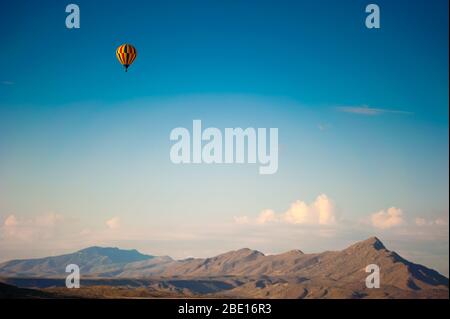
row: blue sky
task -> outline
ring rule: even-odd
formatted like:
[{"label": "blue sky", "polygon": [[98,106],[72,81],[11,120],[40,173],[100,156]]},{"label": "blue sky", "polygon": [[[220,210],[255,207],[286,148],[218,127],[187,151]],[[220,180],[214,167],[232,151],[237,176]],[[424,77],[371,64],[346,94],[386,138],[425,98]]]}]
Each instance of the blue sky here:
[{"label": "blue sky", "polygon": [[[102,243],[139,248],[147,252],[179,256],[211,254],[243,245],[274,252],[295,248],[317,250],[337,248],[375,234],[408,257],[448,272],[448,1],[376,1],[381,9],[381,30],[370,30],[364,27],[366,1],[145,1],[112,1],[76,1],[81,10],[81,29],[65,29],[65,1],[16,1],[0,6],[0,29],[3,57],[0,61],[0,217],[3,221],[3,247],[11,247],[1,259],[29,256],[26,240],[42,241],[41,250],[34,247],[35,254],[65,251],[85,244]],[[193,119],[201,119],[206,127],[279,127],[280,140],[279,170],[274,176],[260,176],[253,165],[209,166],[176,166],[169,161],[169,131],[177,126],[191,127]],[[269,243],[261,241],[260,230],[251,222],[262,210],[270,208],[280,217],[297,200],[313,205],[321,193],[329,198],[340,221],[327,240],[303,224],[291,231],[288,239],[266,225],[273,235]],[[52,245],[39,236],[39,216],[47,216],[43,224],[65,222],[70,239],[56,231],[60,245]],[[254,235],[234,241],[223,228],[237,216],[248,216]],[[115,57],[115,50],[121,43],[131,43],[139,50],[137,59],[126,74]],[[402,224],[397,227],[375,228],[370,216],[382,211],[386,217],[391,206],[402,210]],[[185,234],[186,248],[176,250],[180,240],[164,234],[147,236],[154,228]],[[222,236],[202,233],[217,224]],[[76,231],[86,234],[87,242],[74,241]],[[361,114],[364,108],[375,109],[371,115]],[[104,224],[116,217],[117,225],[113,227]],[[432,245],[439,239],[441,251]],[[129,236],[138,233],[143,226],[142,236]]]}]

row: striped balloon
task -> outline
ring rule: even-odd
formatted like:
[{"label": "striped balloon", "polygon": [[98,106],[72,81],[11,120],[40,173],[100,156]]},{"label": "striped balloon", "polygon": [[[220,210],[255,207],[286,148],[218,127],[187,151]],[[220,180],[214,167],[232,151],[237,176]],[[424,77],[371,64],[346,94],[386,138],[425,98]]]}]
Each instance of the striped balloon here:
[{"label": "striped balloon", "polygon": [[132,45],[128,44],[124,44],[120,46],[119,46],[116,51],[116,55],[120,63],[125,67],[126,72],[128,68],[133,62],[136,58],[137,54],[137,50]]}]

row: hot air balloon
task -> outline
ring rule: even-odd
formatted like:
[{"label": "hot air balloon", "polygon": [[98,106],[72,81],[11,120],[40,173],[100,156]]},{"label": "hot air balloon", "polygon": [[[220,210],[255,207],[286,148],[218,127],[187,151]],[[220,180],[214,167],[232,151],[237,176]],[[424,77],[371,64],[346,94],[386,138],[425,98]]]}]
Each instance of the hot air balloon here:
[{"label": "hot air balloon", "polygon": [[116,55],[120,63],[125,67],[125,71],[127,72],[128,67],[131,65],[136,58],[137,54],[137,51],[134,46],[133,46],[129,44],[124,44],[120,46],[119,46],[116,51]]}]

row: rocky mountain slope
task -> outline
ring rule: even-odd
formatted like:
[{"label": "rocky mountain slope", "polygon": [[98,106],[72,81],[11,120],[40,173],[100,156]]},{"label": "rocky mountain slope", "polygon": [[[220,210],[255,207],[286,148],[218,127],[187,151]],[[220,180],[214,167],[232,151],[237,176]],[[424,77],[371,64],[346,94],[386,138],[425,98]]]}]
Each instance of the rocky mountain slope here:
[{"label": "rocky mountain slope", "polygon": [[79,265],[81,274],[100,273],[106,273],[113,270],[122,269],[128,264],[136,262],[147,261],[154,259],[156,257],[142,254],[135,250],[123,250],[116,248],[90,247],[73,253],[57,256],[33,259],[17,260],[10,261],[0,264],[0,277],[48,277],[63,276],[67,275],[65,271],[67,265],[72,264]]},{"label": "rocky mountain slope", "polygon": [[[147,289],[151,287],[153,291],[167,291],[190,295],[198,295],[259,298],[424,298],[448,298],[448,278],[429,268],[410,262],[386,248],[378,238],[374,237],[359,242],[341,251],[329,251],[313,254],[305,254],[299,249],[276,255],[265,255],[260,252],[246,248],[229,252],[210,258],[191,258],[183,260],[174,260],[169,257],[159,257],[144,255],[134,250],[128,251],[115,248],[104,248],[94,247],[82,250],[73,254],[37,259],[12,261],[0,264],[0,277],[35,277],[48,278],[66,275],[65,268],[68,263],[74,263],[80,266],[82,281],[97,278],[110,279],[106,285],[116,286],[121,280],[134,279],[143,280],[138,285]],[[380,268],[381,289],[366,289],[365,278],[369,275],[364,270],[368,264],[377,264]]]}]

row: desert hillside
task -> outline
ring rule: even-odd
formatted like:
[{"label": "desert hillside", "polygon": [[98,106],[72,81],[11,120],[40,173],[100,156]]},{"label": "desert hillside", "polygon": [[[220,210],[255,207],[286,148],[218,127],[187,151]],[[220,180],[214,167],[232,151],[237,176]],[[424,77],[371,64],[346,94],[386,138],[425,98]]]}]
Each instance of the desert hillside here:
[{"label": "desert hillside", "polygon": [[[246,248],[221,254],[210,258],[192,258],[181,260],[175,260],[166,256],[153,256],[141,254],[135,250],[123,250],[116,248],[91,247],[71,254],[59,256],[25,260],[15,260],[0,264],[0,277],[7,283],[22,287],[43,289],[57,294],[96,297],[108,296],[119,297],[170,297],[187,296],[266,298],[448,298],[448,278],[427,267],[407,261],[396,253],[387,249],[378,238],[374,237],[359,242],[341,251],[327,251],[322,253],[306,254],[299,249],[276,255],[265,255],[258,251]],[[65,268],[68,263],[74,263],[80,266],[82,285],[82,289],[69,291],[64,286]],[[365,269],[368,264],[375,264],[379,266],[381,287],[377,289],[367,289],[365,283],[366,274]]]}]

